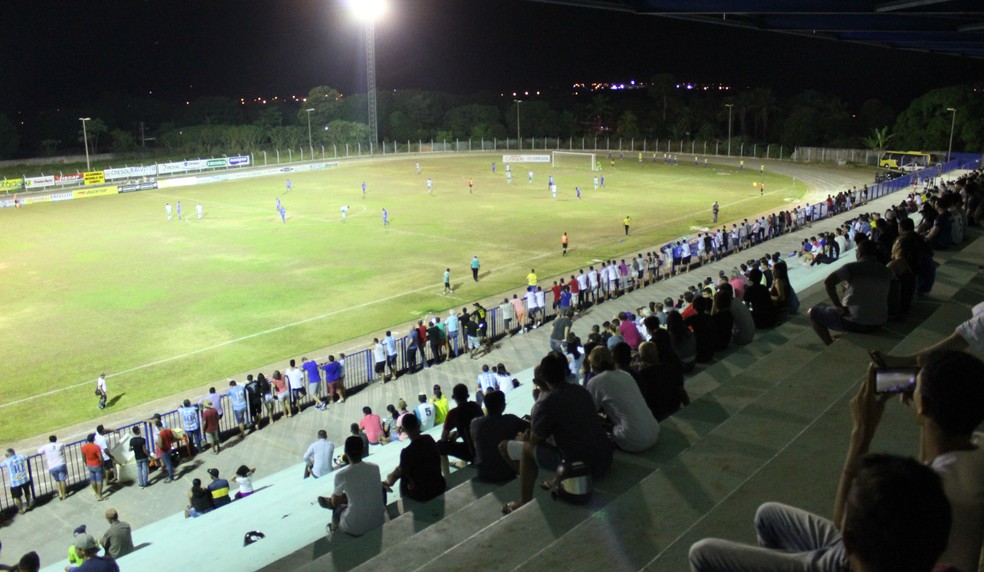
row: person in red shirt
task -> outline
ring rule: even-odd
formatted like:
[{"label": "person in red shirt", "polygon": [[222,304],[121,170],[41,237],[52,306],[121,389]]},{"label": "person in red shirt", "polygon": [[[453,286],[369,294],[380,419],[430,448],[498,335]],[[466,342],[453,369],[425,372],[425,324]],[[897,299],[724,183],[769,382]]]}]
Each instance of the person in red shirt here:
[{"label": "person in red shirt", "polygon": [[578,310],[580,309],[580,299],[579,301],[580,286],[577,280],[575,275],[571,275],[570,282],[569,280],[568,285],[571,295],[571,300],[574,308]]},{"label": "person in red shirt", "polygon": [[85,460],[89,473],[89,478],[92,489],[98,501],[105,500],[102,494],[105,471],[103,466],[102,449],[99,445],[95,444],[95,433],[90,433],[87,437],[86,444],[81,447],[81,452]]},{"label": "person in red shirt", "polygon": [[220,419],[218,411],[210,400],[203,401],[205,409],[202,413],[202,417],[203,429],[213,454],[218,454],[220,450],[219,419]]},{"label": "person in red shirt", "polygon": [[559,284],[555,280],[551,290],[553,295],[553,302],[552,307],[555,314],[557,313],[559,306],[560,299],[563,283]]},{"label": "person in red shirt", "polygon": [[164,482],[169,483],[173,481],[174,477],[174,464],[171,455],[171,449],[175,441],[174,435],[170,428],[164,427],[161,419],[155,420],[155,426],[157,433],[157,437],[155,440],[155,456],[163,463],[168,475]]},{"label": "person in red shirt", "polygon": [[367,406],[363,408],[364,417],[359,421],[358,425],[359,429],[363,430],[370,444],[384,444],[389,442],[382,425],[381,419],[378,414],[374,414],[371,408]]}]

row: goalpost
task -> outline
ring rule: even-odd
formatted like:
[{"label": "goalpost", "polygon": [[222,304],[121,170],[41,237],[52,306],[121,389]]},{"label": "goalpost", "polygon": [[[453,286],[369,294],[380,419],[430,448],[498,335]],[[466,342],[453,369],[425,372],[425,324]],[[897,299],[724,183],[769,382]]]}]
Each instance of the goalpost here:
[{"label": "goalpost", "polygon": [[551,164],[555,167],[559,166],[564,167],[589,167],[592,172],[597,169],[596,157],[595,153],[564,151],[553,151]]}]

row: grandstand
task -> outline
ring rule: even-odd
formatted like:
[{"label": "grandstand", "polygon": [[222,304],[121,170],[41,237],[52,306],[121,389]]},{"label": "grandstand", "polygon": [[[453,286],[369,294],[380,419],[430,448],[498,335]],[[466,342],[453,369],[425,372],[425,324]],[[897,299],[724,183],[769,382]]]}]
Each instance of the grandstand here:
[{"label": "grandstand", "polygon": [[[496,486],[471,480],[471,468],[453,473],[446,495],[424,504],[390,498],[389,521],[382,529],[355,540],[338,533],[328,540],[323,529],[331,514],[314,503],[315,496],[331,492],[330,478],[301,480],[300,456],[318,429],[328,425],[337,444],[365,404],[377,409],[439,382],[447,393],[455,382],[472,386],[481,361],[454,360],[383,386],[375,384],[324,413],[311,410],[288,422],[277,422],[243,441],[229,440],[221,456],[202,455],[180,467],[181,481],[141,491],[126,487],[99,504],[84,489],[69,500],[93,533],[101,533],[101,511],[112,505],[135,527],[136,552],[119,560],[122,570],[198,568],[206,560],[231,569],[318,569],[461,568],[524,569],[565,567],[670,570],[685,570],[687,550],[692,541],[710,534],[752,542],[754,507],[764,500],[786,501],[828,515],[850,425],[847,404],[867,364],[866,348],[905,352],[950,332],[984,293],[975,265],[984,257],[984,239],[976,232],[961,251],[944,253],[934,295],[916,305],[907,323],[891,325],[872,335],[851,335],[823,350],[802,314],[700,369],[686,381],[693,403],[662,423],[659,445],[641,455],[618,453],[611,472],[596,483],[596,496],[586,508],[555,502],[542,493],[517,513],[502,518],[498,507],[517,496],[517,482]],[[180,516],[191,477],[214,465],[228,475],[241,463],[259,466],[254,495],[201,518],[186,520]],[[531,367],[548,349],[544,329],[501,341],[488,361],[505,362],[524,385],[509,395],[508,410],[521,416],[530,410]],[[726,258],[679,278],[667,279],[586,311],[574,325],[579,334],[618,310],[629,310],[678,293],[686,283],[730,269],[738,261]],[[58,506],[46,506],[27,517],[33,530],[63,531],[41,539],[16,522],[5,537],[9,557],[21,545],[59,556],[72,538]],[[907,410],[889,407],[876,448],[910,455],[916,429]],[[805,308],[825,297],[819,282],[837,265],[815,269],[793,268],[790,276]],[[804,230],[752,247],[747,257],[796,250]],[[397,463],[400,444],[373,447],[369,460],[380,465],[384,473]],[[831,229],[854,213],[845,213],[814,224],[810,233]],[[864,210],[879,211],[898,200],[890,196],[870,202]],[[243,548],[244,533],[261,530],[267,538]],[[63,569],[64,563],[46,558],[47,570]]]}]

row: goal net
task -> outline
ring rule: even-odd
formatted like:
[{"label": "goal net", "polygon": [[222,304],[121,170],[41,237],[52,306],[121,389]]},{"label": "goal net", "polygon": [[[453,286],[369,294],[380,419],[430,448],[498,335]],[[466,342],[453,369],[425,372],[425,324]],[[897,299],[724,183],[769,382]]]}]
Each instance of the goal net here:
[{"label": "goal net", "polygon": [[571,168],[588,168],[592,171],[595,171],[597,166],[595,153],[564,151],[552,151],[552,166],[556,167]]}]

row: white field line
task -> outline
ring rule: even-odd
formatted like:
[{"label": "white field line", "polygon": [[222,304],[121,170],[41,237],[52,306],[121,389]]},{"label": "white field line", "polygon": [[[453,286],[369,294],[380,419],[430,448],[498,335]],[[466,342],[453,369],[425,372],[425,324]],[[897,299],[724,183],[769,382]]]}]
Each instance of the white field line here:
[{"label": "white field line", "polygon": [[[202,353],[311,322],[320,320],[344,313],[435,288],[439,289],[443,288],[443,283],[426,286],[337,310],[250,334],[179,355],[168,357],[107,375],[108,379],[185,358]],[[66,386],[16,400],[0,404],[0,409],[56,394],[69,390],[93,384],[93,380]],[[552,250],[507,264],[493,270],[498,271],[520,265],[527,265],[531,262],[555,254]],[[694,213],[678,217],[641,228],[652,229],[692,217]],[[756,196],[728,203],[727,206],[761,198]],[[609,241],[611,237],[603,237],[586,244],[591,245]],[[792,186],[788,186],[768,193],[768,194],[784,192]],[[239,207],[244,210],[261,210],[256,207]],[[308,215],[303,215],[307,218],[318,218]],[[209,201],[213,204],[223,204],[216,202]]]}]

